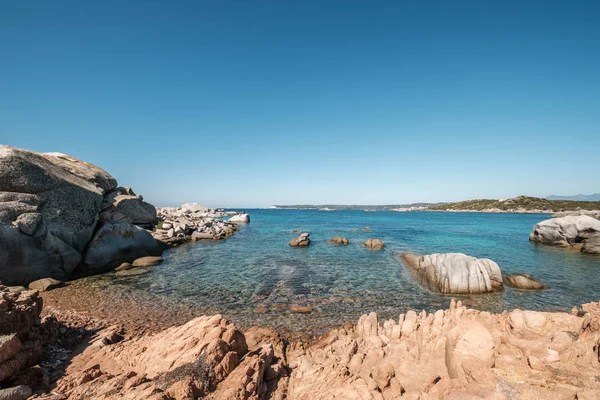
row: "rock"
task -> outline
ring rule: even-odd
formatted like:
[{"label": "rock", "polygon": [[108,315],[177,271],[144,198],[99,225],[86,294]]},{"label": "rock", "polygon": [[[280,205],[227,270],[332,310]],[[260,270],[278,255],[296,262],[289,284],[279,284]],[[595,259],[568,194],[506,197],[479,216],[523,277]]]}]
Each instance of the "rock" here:
[{"label": "rock", "polygon": [[382,250],[384,247],[384,243],[382,240],[378,239],[374,239],[370,238],[365,241],[363,245],[368,248],[374,250]]},{"label": "rock", "polygon": [[250,221],[249,215],[245,213],[241,214],[239,214],[234,216],[230,218],[229,219],[228,221],[232,223],[249,223]]},{"label": "rock", "polygon": [[289,241],[289,246],[294,247],[305,247],[310,245],[311,241],[309,237],[311,233],[303,233],[298,237],[293,239]]},{"label": "rock", "polygon": [[572,211],[568,211],[558,212],[552,214],[552,218],[558,218],[568,216],[574,216],[587,215],[597,219],[600,219],[600,210],[576,210]]},{"label": "rock", "polygon": [[116,185],[114,178],[98,167],[64,155],[46,155],[1,145],[0,150],[0,280],[9,285],[24,285],[34,280],[49,277],[64,280],[70,275],[82,259],[82,255],[95,229],[104,192]]},{"label": "rock", "polygon": [[4,389],[0,389],[0,400],[25,400],[32,395],[32,389],[28,386],[23,385]]},{"label": "rock", "polygon": [[118,187],[105,195],[103,199],[102,208],[99,218],[101,223],[109,221],[118,222],[126,222],[138,225],[149,226],[154,226],[157,221],[157,215],[156,208],[152,205],[144,201],[142,196],[135,194],[130,188]]},{"label": "rock", "polygon": [[435,254],[421,256],[410,253],[405,253],[400,256],[404,265],[410,270],[420,283],[431,289],[442,293],[465,294],[486,293],[503,289],[500,267],[493,261],[488,259],[479,259],[459,253]]},{"label": "rock", "polygon": [[207,207],[203,206],[198,203],[186,203],[181,206],[181,208],[182,212],[188,214],[186,213],[206,212],[210,210]]},{"label": "rock", "polygon": [[312,312],[313,311],[313,307],[311,306],[293,306],[289,308],[289,312],[294,313],[307,314]]},{"label": "rock", "polygon": [[201,232],[197,232],[197,231],[192,233],[191,238],[193,241],[202,240],[210,240],[214,239],[214,235],[210,233]]},{"label": "rock", "polygon": [[580,251],[585,253],[596,254],[600,254],[600,221],[587,215],[569,216],[549,219],[541,222],[535,225],[529,237],[530,241],[562,247],[572,247],[581,246]]},{"label": "rock", "polygon": [[264,305],[260,304],[256,306],[254,310],[255,313],[266,313],[268,312],[268,308]]},{"label": "rock", "polygon": [[0,364],[10,359],[17,354],[21,347],[21,342],[16,334],[9,335],[0,335]]},{"label": "rock", "polygon": [[340,245],[345,245],[349,244],[349,242],[347,238],[342,238],[338,236],[339,237],[335,237],[329,240],[329,243]]},{"label": "rock", "polygon": [[163,262],[164,261],[162,257],[154,256],[147,256],[145,257],[139,258],[135,260],[132,264],[133,267],[147,267],[157,265]]},{"label": "rock", "polygon": [[91,241],[85,257],[84,264],[77,269],[77,273],[84,275],[109,271],[113,269],[124,262],[132,262],[139,258],[149,256],[159,256],[162,252],[163,247],[160,243],[154,239],[150,233],[143,229],[131,224],[124,222],[110,222],[103,225],[95,234]]},{"label": "rock", "polygon": [[64,282],[51,278],[45,278],[34,281],[29,284],[29,290],[47,291],[64,286]]},{"label": "rock", "polygon": [[132,268],[130,268],[130,269],[117,271],[115,275],[120,277],[129,276],[133,276],[145,274],[151,272],[152,269],[148,267],[136,267]]},{"label": "rock", "polygon": [[530,289],[539,290],[545,287],[542,283],[535,279],[529,274],[515,274],[513,275],[505,275],[503,278],[503,282],[508,285],[516,288],[523,289]]},{"label": "rock", "polygon": [[124,263],[123,263],[116,268],[115,267],[115,271],[119,271],[131,269],[133,264],[126,262]]}]

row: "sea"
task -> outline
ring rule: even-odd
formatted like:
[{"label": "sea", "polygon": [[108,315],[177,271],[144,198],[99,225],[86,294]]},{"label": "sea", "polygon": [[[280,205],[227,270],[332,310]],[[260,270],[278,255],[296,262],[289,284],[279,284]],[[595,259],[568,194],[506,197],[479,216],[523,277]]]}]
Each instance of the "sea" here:
[{"label": "sea", "polygon": [[[85,278],[93,285],[165,304],[184,305],[208,314],[222,314],[243,328],[255,325],[271,327],[280,331],[320,334],[347,321],[356,321],[363,313],[377,312],[381,318],[395,318],[409,310],[430,312],[447,307],[453,297],[472,308],[493,312],[520,308],[545,311],[567,311],[586,302],[598,301],[600,297],[600,257],[528,242],[528,236],[535,224],[551,217],[546,214],[471,213],[449,212],[367,212],[359,210],[329,211],[289,209],[248,209],[251,223],[242,225],[236,234],[225,240],[188,243],[164,252],[164,262],[145,275],[122,277],[108,274]],[[478,295],[442,295],[421,287],[398,259],[403,251],[423,254],[457,252],[480,258],[489,258],[498,263],[503,273],[529,273],[546,285],[546,289],[539,291],[518,290],[506,286],[503,292]],[[312,244],[304,248],[292,248],[287,243],[302,232],[309,232]],[[380,238],[386,243],[383,251],[373,251],[365,248],[362,243],[369,238]],[[344,246],[327,243],[334,236],[347,237],[351,244]],[[289,311],[293,306],[300,306],[312,312],[300,314]]]}]

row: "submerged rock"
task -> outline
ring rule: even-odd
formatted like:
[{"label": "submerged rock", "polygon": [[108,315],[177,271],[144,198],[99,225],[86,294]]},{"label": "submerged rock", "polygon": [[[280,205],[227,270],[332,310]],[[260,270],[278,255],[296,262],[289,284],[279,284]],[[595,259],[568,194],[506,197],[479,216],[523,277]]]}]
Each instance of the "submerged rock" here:
[{"label": "submerged rock", "polygon": [[508,285],[516,288],[523,289],[527,289],[540,290],[546,287],[539,281],[535,279],[529,274],[515,274],[513,275],[507,275],[503,277],[503,282]]},{"label": "submerged rock", "polygon": [[465,294],[487,293],[503,289],[501,269],[494,261],[487,259],[479,259],[459,253],[454,253],[423,255],[422,256],[410,253],[404,253],[400,257],[404,264],[413,274],[419,282],[431,289],[442,293]]},{"label": "submerged rock", "polygon": [[132,264],[133,267],[145,267],[157,265],[163,262],[164,261],[162,257],[156,256],[145,256],[147,257],[142,257],[135,260]]},{"label": "submerged rock", "polygon": [[290,239],[289,245],[292,247],[305,247],[310,245],[311,241],[309,237],[311,233],[303,233],[298,237],[291,240]]},{"label": "submerged rock", "polygon": [[369,238],[363,243],[364,247],[374,250],[382,250],[384,247],[384,243],[382,240],[374,238]]},{"label": "submerged rock", "polygon": [[530,241],[561,247],[569,247],[578,248],[582,253],[600,254],[600,221],[587,215],[582,215],[578,216],[569,216],[549,219],[541,222],[535,225],[529,237]]}]

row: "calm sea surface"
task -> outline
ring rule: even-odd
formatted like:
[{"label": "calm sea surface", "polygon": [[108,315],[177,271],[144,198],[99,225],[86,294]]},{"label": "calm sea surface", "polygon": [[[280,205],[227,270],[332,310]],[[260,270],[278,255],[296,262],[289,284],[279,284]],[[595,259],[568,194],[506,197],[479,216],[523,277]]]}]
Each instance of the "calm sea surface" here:
[{"label": "calm sea surface", "polygon": [[[429,253],[446,252],[461,252],[472,256],[489,258],[497,262],[504,273],[528,272],[550,287],[540,292],[515,290],[507,287],[503,293],[467,296],[455,296],[471,307],[496,312],[518,308],[540,310],[570,310],[574,305],[599,300],[600,293],[600,258],[529,243],[528,236],[534,224],[551,216],[545,215],[415,212],[408,213],[349,211],[328,212],[307,210],[248,210],[252,223],[242,226],[237,234],[224,241],[191,243],[164,252],[165,262],[146,275],[118,278],[111,274],[87,278],[91,284],[109,290],[200,309],[208,314],[221,313],[243,327],[254,325],[269,326],[283,331],[319,333],[348,320],[355,321],[361,314],[374,311],[387,318],[394,318],[410,309],[431,311],[447,307],[451,297],[433,293],[419,286],[398,260],[397,255],[403,252]],[[303,231],[311,233],[312,244],[307,248],[289,248],[288,241]],[[370,237],[381,238],[387,244],[383,251],[377,252],[364,249],[361,242]],[[288,310],[291,305],[312,305],[313,312],[305,315],[291,314]],[[335,236],[347,237],[351,243],[347,246],[330,245],[326,240]],[[265,313],[254,312],[258,304],[267,307],[269,311]]]}]

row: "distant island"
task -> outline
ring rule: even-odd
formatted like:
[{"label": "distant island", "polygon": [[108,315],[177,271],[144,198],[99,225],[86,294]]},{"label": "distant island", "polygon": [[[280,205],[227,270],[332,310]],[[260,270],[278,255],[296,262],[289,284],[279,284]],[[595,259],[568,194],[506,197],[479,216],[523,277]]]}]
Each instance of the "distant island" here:
[{"label": "distant island", "polygon": [[566,211],[591,210],[600,210],[600,201],[590,201],[553,199],[524,196],[519,196],[514,198],[504,199],[478,199],[449,203],[420,203],[389,205],[339,205],[333,204],[311,205],[304,204],[300,205],[273,205],[272,209],[293,209],[326,211],[349,210],[361,210],[369,212],[386,211],[406,212],[411,211],[436,211],[459,212],[493,212],[516,213],[552,213]]},{"label": "distant island", "polygon": [[514,198],[497,200],[493,199],[480,199],[449,203],[432,206],[427,208],[428,211],[462,211],[485,212],[513,212],[518,213],[522,212],[533,213],[549,213],[565,211],[590,210],[600,210],[600,201],[587,201],[555,200],[526,196],[519,196]]}]

